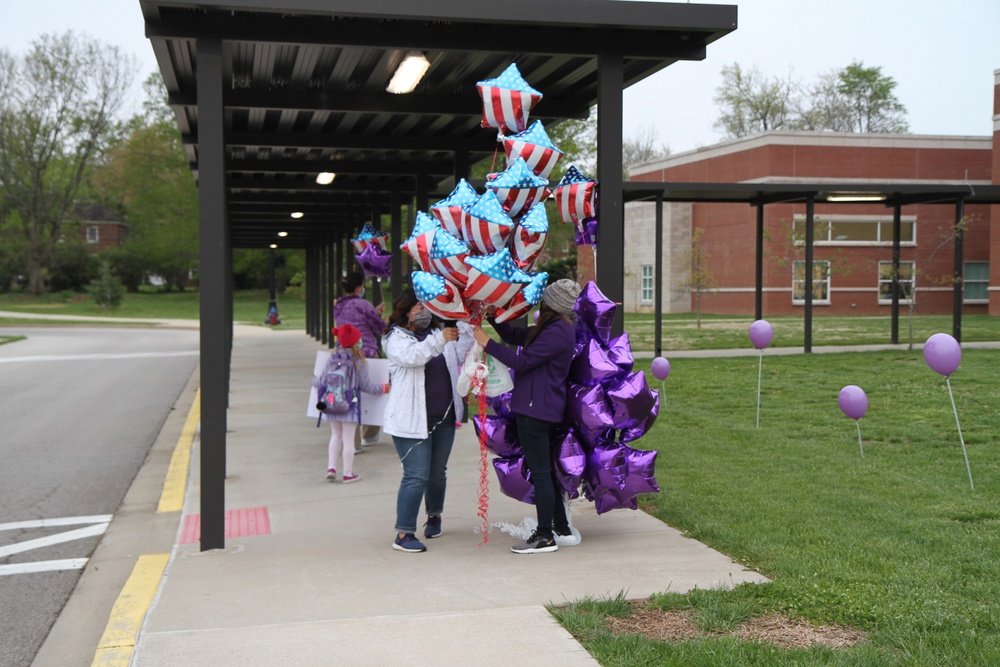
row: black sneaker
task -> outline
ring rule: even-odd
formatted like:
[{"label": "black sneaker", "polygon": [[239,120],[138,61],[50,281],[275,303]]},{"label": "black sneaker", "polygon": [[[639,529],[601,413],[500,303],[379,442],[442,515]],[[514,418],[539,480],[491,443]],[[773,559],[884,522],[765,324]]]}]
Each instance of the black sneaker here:
[{"label": "black sneaker", "polygon": [[530,536],[526,542],[515,545],[511,550],[515,553],[521,554],[540,553],[556,551],[559,548],[553,537],[542,537],[536,531]]},{"label": "black sneaker", "polygon": [[424,525],[424,536],[429,539],[436,538],[442,534],[442,519],[440,515],[434,516],[428,515],[427,521]]},{"label": "black sneaker", "polygon": [[400,551],[411,553],[425,552],[426,548],[415,536],[413,533],[406,533],[401,538],[398,534],[393,544],[393,548]]}]

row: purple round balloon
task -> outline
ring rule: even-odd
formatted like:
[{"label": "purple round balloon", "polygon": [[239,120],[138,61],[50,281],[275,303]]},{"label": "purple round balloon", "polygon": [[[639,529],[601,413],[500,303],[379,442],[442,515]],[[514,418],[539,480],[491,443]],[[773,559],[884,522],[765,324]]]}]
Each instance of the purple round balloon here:
[{"label": "purple round balloon", "polygon": [[666,380],[670,373],[671,368],[670,363],[665,357],[657,357],[652,361],[651,370],[652,373],[658,380],[662,381]]},{"label": "purple round balloon", "polygon": [[937,333],[928,338],[923,349],[924,358],[932,370],[947,377],[951,375],[958,367],[961,361],[961,345],[951,336],[944,333]]},{"label": "purple round balloon", "polygon": [[846,385],[840,392],[838,399],[838,405],[845,415],[854,420],[858,420],[864,416],[867,410],[868,404],[868,398],[866,394],[860,387],[853,385]]},{"label": "purple round balloon", "polygon": [[750,325],[749,332],[749,336],[752,343],[756,349],[762,350],[768,346],[771,342],[773,337],[773,330],[770,324],[765,320],[757,320]]}]

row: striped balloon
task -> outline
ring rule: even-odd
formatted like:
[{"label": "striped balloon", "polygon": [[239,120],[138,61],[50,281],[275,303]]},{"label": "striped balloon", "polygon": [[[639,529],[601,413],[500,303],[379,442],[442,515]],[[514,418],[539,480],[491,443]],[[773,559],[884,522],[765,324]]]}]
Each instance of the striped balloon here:
[{"label": "striped balloon", "polygon": [[440,220],[443,228],[456,237],[461,237],[463,229],[468,216],[465,208],[475,203],[479,196],[474,189],[465,179],[461,179],[456,187],[448,197],[436,203],[430,208],[430,212]]},{"label": "striped balloon", "polygon": [[526,131],[513,135],[504,138],[504,148],[509,165],[521,157],[534,173],[542,178],[548,179],[553,169],[563,155],[561,151],[556,148],[547,135],[541,122],[536,120]]},{"label": "striped balloon", "polygon": [[544,290],[547,285],[548,276],[547,272],[539,272],[531,276],[531,282],[525,287],[515,294],[506,307],[497,310],[495,318],[496,322],[503,322],[517,318],[525,314],[541,301]]},{"label": "striped balloon", "polygon": [[477,88],[483,104],[483,116],[481,126],[508,130],[512,132],[520,132],[526,128],[530,110],[542,98],[542,94],[530,86],[522,77],[516,65],[512,63],[499,77],[478,82]]},{"label": "striped balloon", "polygon": [[467,244],[444,229],[440,229],[435,234],[429,256],[432,270],[462,288],[466,286],[468,274],[468,265],[464,262],[471,250]]},{"label": "striped balloon", "polygon": [[430,253],[436,231],[441,228],[440,222],[435,218],[418,210],[413,231],[410,237],[399,247],[409,254],[421,269],[426,271],[431,270]]},{"label": "striped balloon", "polygon": [[488,191],[466,210],[469,216],[463,229],[462,237],[469,246],[471,250],[484,255],[494,253],[505,245],[514,228],[514,223],[506,213],[496,195],[493,191]]},{"label": "striped balloon", "polygon": [[426,308],[443,319],[464,319],[469,317],[468,308],[459,288],[451,284],[441,276],[421,271],[415,271],[410,275],[415,294],[418,300],[422,302]]},{"label": "striped balloon", "polygon": [[570,166],[553,193],[563,223],[574,223],[597,216],[597,181],[586,177],[574,166]]},{"label": "striped balloon", "polygon": [[517,266],[523,270],[528,270],[544,249],[547,240],[549,225],[544,204],[535,204],[519,221],[512,236],[511,251],[512,256]]},{"label": "striped balloon", "polygon": [[495,191],[502,207],[511,218],[515,218],[536,204],[542,202],[549,196],[550,192],[547,188],[548,180],[535,175],[530,169],[522,158],[518,158],[502,172],[486,183],[486,189]]},{"label": "striped balloon", "polygon": [[512,298],[531,281],[531,277],[516,267],[508,249],[503,247],[500,251],[488,255],[467,257],[466,262],[470,266],[468,283],[463,295],[469,300],[476,300],[504,308]]}]

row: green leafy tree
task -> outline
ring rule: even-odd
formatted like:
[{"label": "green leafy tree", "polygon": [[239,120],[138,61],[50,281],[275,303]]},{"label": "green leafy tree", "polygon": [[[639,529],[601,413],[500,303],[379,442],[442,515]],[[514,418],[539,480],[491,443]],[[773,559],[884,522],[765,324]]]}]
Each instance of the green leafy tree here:
[{"label": "green leafy tree", "polygon": [[62,232],[62,224],[71,217],[73,206],[91,169],[100,159],[119,129],[117,117],[125,101],[135,67],[133,59],[111,46],[69,32],[60,36],[44,35],[34,42],[26,55],[19,58],[0,48],[0,179],[5,217],[16,226],[26,242],[28,286],[30,292],[37,295],[45,289],[44,276]]},{"label": "green leafy tree", "polygon": [[908,125],[905,119],[906,111],[893,92],[897,84],[893,78],[882,74],[881,67],[864,67],[862,62],[856,61],[838,73],[838,92],[845,98],[851,110],[851,126],[854,131],[863,132],[901,133],[908,131]]},{"label": "green leafy tree", "polygon": [[722,67],[722,82],[716,90],[715,102],[720,106],[721,114],[715,123],[715,127],[722,130],[728,138],[737,138],[771,130],[786,128],[793,119],[799,87],[791,78],[769,77],[754,66],[746,69],[736,63]]},{"label": "green leafy tree", "polygon": [[121,281],[112,273],[110,262],[106,260],[100,263],[98,277],[90,282],[88,290],[93,299],[101,308],[104,313],[112,308],[116,308],[120,305],[125,293],[125,288]]}]

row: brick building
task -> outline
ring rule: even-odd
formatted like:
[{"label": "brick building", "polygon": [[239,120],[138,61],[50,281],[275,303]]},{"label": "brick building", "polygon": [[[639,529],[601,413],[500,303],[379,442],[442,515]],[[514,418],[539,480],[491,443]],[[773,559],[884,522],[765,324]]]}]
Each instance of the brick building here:
[{"label": "brick building", "polygon": [[[128,231],[128,226],[122,218],[104,205],[98,204],[83,204],[76,207],[73,214],[73,219],[65,224],[68,234],[78,235],[92,253],[98,253],[109,247],[114,247],[123,245],[127,239]],[[78,231],[74,233],[68,230],[75,227]]]},{"label": "brick building", "polygon": [[[993,137],[977,137],[773,131],[679,154],[631,168],[631,181],[713,183],[847,183],[863,192],[866,184],[940,184],[980,186],[1000,183],[1000,73],[997,69]],[[701,298],[701,312],[746,315],[754,314],[757,209],[744,203],[665,203],[663,209],[663,312],[691,312],[693,295],[683,287],[690,276],[689,258],[694,230],[701,230],[701,241],[716,288]],[[816,201],[812,300],[818,314],[888,314],[891,303],[893,209],[880,202],[842,204]],[[901,208],[900,284],[905,306],[914,297],[922,314],[947,314],[953,311],[956,207],[952,203],[908,205]],[[774,315],[801,313],[804,302],[804,248],[805,204],[774,204],[764,207],[763,313]],[[1000,206],[966,205],[964,209],[964,269],[963,312],[1000,314],[1000,258],[1000,230],[990,233],[994,225],[1000,225]],[[625,310],[653,311],[655,247],[653,240],[654,203],[626,203],[626,251]]]}]

